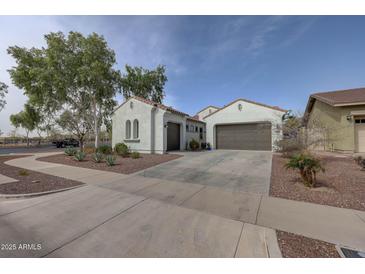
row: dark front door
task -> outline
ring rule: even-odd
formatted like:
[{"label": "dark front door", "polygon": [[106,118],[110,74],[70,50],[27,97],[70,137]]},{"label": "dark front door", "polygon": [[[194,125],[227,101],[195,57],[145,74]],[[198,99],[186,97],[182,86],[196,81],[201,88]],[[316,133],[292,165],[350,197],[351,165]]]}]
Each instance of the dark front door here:
[{"label": "dark front door", "polygon": [[271,123],[264,123],[236,124],[218,125],[216,128],[216,145],[217,149],[223,149],[246,150],[272,150],[272,143],[271,138],[272,134],[271,129]]},{"label": "dark front door", "polygon": [[168,122],[167,125],[167,151],[176,150],[180,150],[180,125],[175,123]]}]

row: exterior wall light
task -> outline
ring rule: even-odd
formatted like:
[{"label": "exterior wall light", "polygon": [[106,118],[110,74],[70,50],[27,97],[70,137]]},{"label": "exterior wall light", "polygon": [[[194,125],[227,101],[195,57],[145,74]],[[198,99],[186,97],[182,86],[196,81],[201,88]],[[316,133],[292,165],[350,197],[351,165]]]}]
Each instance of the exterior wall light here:
[{"label": "exterior wall light", "polygon": [[133,109],[133,102],[130,102],[130,108]]},{"label": "exterior wall light", "polygon": [[351,122],[352,120],[352,115],[350,114],[349,113],[346,117],[347,121]]}]

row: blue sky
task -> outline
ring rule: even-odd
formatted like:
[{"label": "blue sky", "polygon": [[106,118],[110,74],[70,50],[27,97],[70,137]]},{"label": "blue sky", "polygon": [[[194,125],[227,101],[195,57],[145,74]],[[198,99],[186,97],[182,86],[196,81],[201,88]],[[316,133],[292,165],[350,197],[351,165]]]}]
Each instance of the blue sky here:
[{"label": "blue sky", "polygon": [[[297,111],[304,111],[309,93],[365,86],[365,37],[364,32],[365,16],[195,16],[15,16],[0,16],[0,80],[10,85],[7,108],[0,113],[0,129],[7,134],[12,128],[8,122],[10,114],[20,111],[26,100],[21,91],[12,86],[7,71],[15,62],[6,53],[7,46],[16,45],[28,47],[44,45],[43,35],[52,31],[79,31],[85,34],[96,32],[103,35],[116,53],[119,68],[123,71],[126,64],[151,68],[163,63],[167,68],[166,103],[192,115],[207,105],[222,106],[237,98],[244,98]],[[123,99],[118,97],[119,103]]]}]

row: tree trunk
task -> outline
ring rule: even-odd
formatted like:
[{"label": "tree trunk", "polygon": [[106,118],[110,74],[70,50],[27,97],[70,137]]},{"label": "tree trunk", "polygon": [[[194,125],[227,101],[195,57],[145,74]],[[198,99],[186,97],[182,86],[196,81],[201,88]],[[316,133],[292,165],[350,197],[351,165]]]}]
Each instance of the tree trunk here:
[{"label": "tree trunk", "polygon": [[96,150],[99,146],[99,133],[98,122],[96,118],[95,121],[94,129],[95,135],[95,148]]},{"label": "tree trunk", "polygon": [[84,141],[82,137],[80,140],[79,138],[80,147],[80,151],[83,152],[84,150]]},{"label": "tree trunk", "polygon": [[38,139],[38,144],[40,147],[41,143],[41,135],[38,131],[39,141]]},{"label": "tree trunk", "polygon": [[94,126],[95,142],[95,148],[96,150],[99,146],[99,126],[98,121],[97,110],[95,100],[93,103],[93,110],[94,122]]},{"label": "tree trunk", "polygon": [[29,147],[29,131],[26,131],[27,141],[27,147]]}]

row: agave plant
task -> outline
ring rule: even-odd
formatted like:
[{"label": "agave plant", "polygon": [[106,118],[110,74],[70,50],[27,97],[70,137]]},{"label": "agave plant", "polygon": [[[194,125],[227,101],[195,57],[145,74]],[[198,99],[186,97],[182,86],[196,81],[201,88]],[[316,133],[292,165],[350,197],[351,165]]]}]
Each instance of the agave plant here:
[{"label": "agave plant", "polygon": [[108,166],[114,166],[116,163],[116,157],[113,155],[108,155],[106,158],[106,162]]},{"label": "agave plant", "polygon": [[74,155],[74,159],[78,161],[83,161],[85,159],[86,155],[87,154],[81,151],[79,151]]},{"label": "agave plant", "polygon": [[92,159],[93,157],[94,162],[99,163],[103,160],[103,154],[99,152],[95,152],[97,153],[93,154]]},{"label": "agave plant", "polygon": [[71,147],[67,147],[64,152],[67,156],[75,156],[77,152],[77,150],[75,148]]},{"label": "agave plant", "polygon": [[325,172],[325,170],[322,166],[320,160],[316,158],[312,155],[308,153],[300,153],[291,157],[285,166],[286,168],[295,170],[299,170],[300,175],[304,184],[309,187],[314,187],[316,183],[316,174],[319,172]]}]

